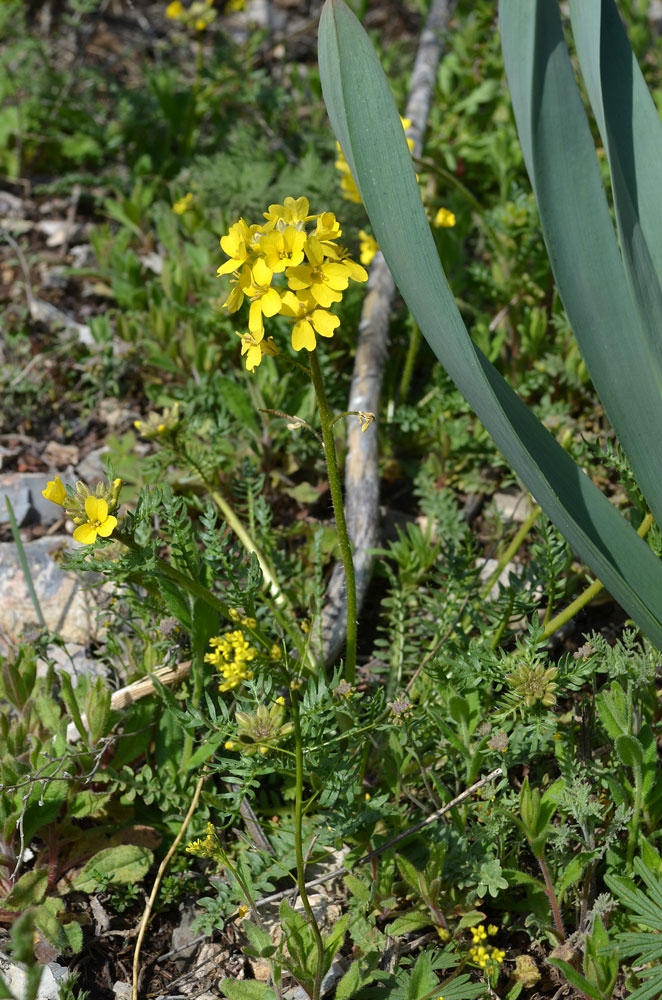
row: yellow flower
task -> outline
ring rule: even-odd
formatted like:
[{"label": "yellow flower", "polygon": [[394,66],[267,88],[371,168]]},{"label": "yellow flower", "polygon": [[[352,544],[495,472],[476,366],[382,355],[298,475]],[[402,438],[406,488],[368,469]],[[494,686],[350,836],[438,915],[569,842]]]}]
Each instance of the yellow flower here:
[{"label": "yellow flower", "polygon": [[241,219],[230,228],[227,234],[220,239],[220,245],[230,259],[220,266],[217,271],[217,275],[238,271],[246,262],[251,252],[253,239],[259,227],[250,227]]},{"label": "yellow flower", "polygon": [[311,351],[316,349],[316,339],[315,334],[329,338],[333,336],[335,330],[340,323],[340,319],[326,310],[319,308],[317,303],[311,294],[306,294],[305,290],[297,295],[290,291],[283,293],[280,314],[292,317],[295,321],[293,327],[291,339],[292,346],[295,351],[305,349]]},{"label": "yellow flower", "polygon": [[308,289],[319,306],[326,308],[342,299],[342,293],[348,286],[351,270],[343,263],[325,260],[325,254],[319,241],[311,236],[306,242],[304,250],[309,264],[288,268],[286,274],[290,290],[297,291]]},{"label": "yellow flower", "polygon": [[315,217],[309,214],[309,200],[303,196],[297,199],[289,196],[284,199],[284,204],[274,204],[270,205],[267,212],[263,214],[268,224],[267,228],[283,228],[286,224],[300,229],[303,223]]},{"label": "yellow flower", "polygon": [[487,928],[487,933],[489,936],[493,936],[497,934],[498,933],[498,929],[497,925],[489,924]]},{"label": "yellow flower", "polygon": [[75,529],[73,535],[74,540],[86,544],[94,544],[98,535],[104,538],[110,536],[117,524],[117,518],[109,514],[106,500],[89,495],[85,501],[85,513],[88,520]]},{"label": "yellow flower", "polygon": [[[437,933],[441,941],[446,942],[450,940],[451,935],[449,930],[443,927],[437,928]],[[438,998],[438,1000],[443,1000],[443,998]]]},{"label": "yellow flower", "polygon": [[204,31],[208,23],[203,19],[199,19],[195,21],[195,29],[198,31]]},{"label": "yellow flower", "polygon": [[287,226],[283,231],[275,230],[266,234],[260,239],[259,246],[260,253],[264,254],[265,264],[275,273],[281,273],[288,267],[300,265],[304,258],[303,246],[306,240],[306,233],[291,226]]},{"label": "yellow flower", "polygon": [[379,249],[377,242],[372,235],[363,230],[359,230],[360,250],[360,258],[361,264],[368,266],[372,261],[376,253]]},{"label": "yellow flower", "polygon": [[253,673],[248,665],[257,655],[255,648],[248,643],[239,629],[221,636],[217,636],[210,639],[210,645],[215,651],[204,656],[205,661],[213,664],[219,668],[223,680],[219,685],[219,690],[223,692],[234,688],[245,680],[252,678]]},{"label": "yellow flower", "polygon": [[336,144],[338,155],[334,165],[341,172],[340,184],[342,195],[345,199],[360,204],[362,200],[346,159],[339,144]]},{"label": "yellow flower", "polygon": [[262,340],[264,333],[263,316],[271,317],[277,314],[281,308],[281,297],[279,292],[271,286],[273,272],[262,258],[258,258],[252,268],[252,282],[245,290],[245,294],[251,298],[248,324],[250,332],[258,342]]},{"label": "yellow flower", "polygon": [[188,192],[187,194],[175,202],[173,206],[173,210],[176,214],[181,215],[183,214],[191,208],[193,201],[193,196],[191,192]]},{"label": "yellow flower", "polygon": [[444,207],[440,207],[433,220],[433,225],[438,228],[451,228],[455,226],[456,222],[456,218],[454,213]]},{"label": "yellow flower", "polygon": [[42,491],[42,495],[47,499],[63,507],[66,506],[67,498],[66,491],[62,482],[58,476],[53,481],[49,481],[46,488]]},{"label": "yellow flower", "polygon": [[225,8],[225,13],[237,12],[243,10],[246,0],[229,0]]},{"label": "yellow flower", "polygon": [[178,0],[171,0],[173,1],[167,5],[165,13],[167,18],[176,20],[181,18],[184,12],[183,4]]}]

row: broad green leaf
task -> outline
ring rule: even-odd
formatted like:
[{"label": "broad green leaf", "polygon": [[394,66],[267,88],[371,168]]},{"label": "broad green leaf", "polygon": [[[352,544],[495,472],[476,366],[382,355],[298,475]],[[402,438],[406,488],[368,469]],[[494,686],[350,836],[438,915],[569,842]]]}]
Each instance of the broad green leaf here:
[{"label": "broad green leaf", "polygon": [[24,911],[33,906],[42,902],[45,898],[48,884],[48,868],[39,868],[24,873],[19,879],[11,891],[3,900],[2,904],[5,909],[13,911]]},{"label": "broad green leaf", "polygon": [[220,982],[220,987],[222,991],[229,1000],[276,1000],[276,995],[271,987],[266,983],[253,980],[245,980],[225,979]]},{"label": "broad green leaf", "polygon": [[[558,289],[591,378],[656,520],[662,524],[662,457],[657,430],[662,420],[662,348],[657,328],[662,299],[638,215],[637,200],[625,207],[648,150],[632,147],[634,131],[650,127],[649,114],[633,117],[632,88],[635,61],[625,36],[614,42],[618,17],[610,0],[580,0],[571,6],[586,81],[599,126],[604,120],[600,101],[601,83],[608,81],[610,152],[615,195],[620,192],[621,235],[628,265],[626,276],[602,182],[596,152],[563,36],[557,0],[500,0],[499,11],[503,55],[520,139]],[[647,177],[658,174],[654,188],[655,212],[647,205],[653,220],[659,220],[659,183],[661,159],[659,153],[645,167]],[[655,319],[654,336],[650,328],[651,316]],[[662,229],[657,229],[657,242],[662,239]],[[632,292],[641,298],[640,308]]]},{"label": "broad green leaf", "polygon": [[326,0],[320,23],[319,54],[323,92],[331,122],[359,188],[377,240],[396,281],[418,325],[438,357],[521,479],[575,550],[633,618],[658,645],[662,645],[662,564],[532,413],[471,340],[465,328],[442,269],[420,197],[408,149],[390,89],[368,37],[342,0]]},{"label": "broad green leaf", "polygon": [[148,848],[137,845],[126,844],[104,849],[92,857],[86,864],[78,876],[73,880],[72,889],[93,894],[98,885],[99,876],[111,875],[111,884],[127,884],[140,881],[147,873],[153,861],[153,853]]}]

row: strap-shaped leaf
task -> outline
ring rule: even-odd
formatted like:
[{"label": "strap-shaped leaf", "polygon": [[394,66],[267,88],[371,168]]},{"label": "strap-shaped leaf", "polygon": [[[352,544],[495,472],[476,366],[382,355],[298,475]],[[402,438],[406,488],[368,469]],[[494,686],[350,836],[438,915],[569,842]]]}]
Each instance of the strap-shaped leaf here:
[{"label": "strap-shaped leaf", "polygon": [[[422,205],[407,145],[390,90],[373,47],[358,21],[341,0],[326,0],[320,24],[319,55],[323,92],[330,119],[358,185],[376,237],[403,296],[426,339],[516,472],[578,553],[644,631],[660,645],[662,641],[662,564],[531,412],[471,340],[465,328],[444,275]],[[522,17],[529,17],[528,5]]]},{"label": "strap-shaped leaf", "polygon": [[[643,118],[632,116],[634,59],[610,0],[580,0],[573,8],[573,23],[579,27],[585,75],[599,126],[604,127],[601,94],[601,63],[594,46],[602,44],[615,59],[602,75],[609,81],[609,121],[621,120],[618,128],[610,124],[610,147],[620,146],[621,154],[614,176],[614,189],[621,192],[623,231],[629,234],[626,240],[629,281],[624,268],[600,175],[597,156],[563,37],[557,0],[500,0],[499,10],[503,54],[521,145],[539,210],[544,236],[559,292],[594,385],[656,520],[662,524],[662,450],[659,446],[659,429],[662,425],[661,339],[654,340],[644,321],[655,312],[659,329],[659,283],[651,274],[651,262],[643,232],[637,221],[636,198],[632,201],[632,188],[637,176],[630,161],[636,154],[637,168],[645,150],[627,143],[628,130],[644,128]],[[660,153],[647,171],[660,170]],[[638,306],[633,298],[635,284],[642,297]],[[592,49],[587,40],[591,31],[597,34]],[[613,13],[603,21],[599,15],[603,8]],[[661,212],[658,204],[651,216],[656,220]],[[624,46],[630,52],[630,61],[625,60]],[[662,227],[656,237],[662,241]]]},{"label": "strap-shaped leaf", "polygon": [[662,123],[628,40],[621,20],[613,0],[572,0],[570,6],[573,30],[582,72],[610,167],[614,205],[626,274],[656,366],[657,384],[662,388],[662,338],[658,335],[662,312],[662,205],[660,199],[660,183],[662,175]]}]

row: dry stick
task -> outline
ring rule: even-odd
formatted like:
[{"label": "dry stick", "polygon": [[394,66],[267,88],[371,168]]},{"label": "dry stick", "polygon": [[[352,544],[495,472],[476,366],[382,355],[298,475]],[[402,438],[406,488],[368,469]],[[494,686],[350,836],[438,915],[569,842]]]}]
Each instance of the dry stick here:
[{"label": "dry stick", "polygon": [[[455,807],[479,789],[504,773],[502,768],[498,767],[466,789],[444,806],[428,816],[423,820],[398,834],[361,858],[355,864],[355,868],[362,866],[385,852],[424,828],[439,820],[443,815]],[[307,889],[311,888],[349,873],[347,868],[343,866],[305,883]],[[289,894],[293,890],[287,889],[256,901],[254,905],[258,908],[280,900]]]},{"label": "dry stick", "polygon": [[[379,505],[378,438],[376,425],[363,434],[358,420],[348,423],[345,474],[345,512],[353,549],[358,609],[362,606],[370,579],[372,564],[371,550],[377,546]],[[388,327],[395,284],[382,254],[377,253],[370,271],[368,290],[362,311],[352,383],[347,410],[378,414],[383,373],[388,352]],[[405,115],[412,123],[406,132],[414,143],[412,156],[419,157],[445,31],[456,0],[434,0],[420,40]],[[326,663],[332,663],[344,647],[346,627],[346,597],[343,565],[339,561],[334,567],[327,590],[322,616],[322,654]]]},{"label": "dry stick", "polygon": [[164,875],[170,860],[176,851],[196,810],[204,782],[210,773],[205,769],[198,780],[189,809],[177,835],[161,864],[158,870],[151,893],[147,902],[139,928],[137,942],[134,950],[132,976],[132,1000],[138,1000],[138,984],[139,962],[141,948],[153,906]]}]

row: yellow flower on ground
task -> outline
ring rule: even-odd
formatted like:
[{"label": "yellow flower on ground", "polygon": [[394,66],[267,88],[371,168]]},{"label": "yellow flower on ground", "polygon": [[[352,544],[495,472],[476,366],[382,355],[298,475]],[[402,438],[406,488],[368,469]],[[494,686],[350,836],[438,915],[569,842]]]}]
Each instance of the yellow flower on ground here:
[{"label": "yellow flower on ground", "polygon": [[316,339],[315,334],[329,338],[333,336],[335,330],[340,324],[339,318],[326,310],[319,307],[312,295],[300,292],[298,296],[290,291],[284,293],[282,299],[281,314],[295,319],[291,339],[292,346],[295,351],[306,349],[311,351],[316,349]]},{"label": "yellow flower on ground", "polygon": [[440,207],[433,220],[433,225],[438,228],[451,228],[455,226],[456,222],[456,218],[454,213],[444,207]]},{"label": "yellow flower on ground", "polygon": [[173,210],[176,214],[181,215],[183,214],[191,208],[193,201],[193,194],[189,191],[186,195],[176,201],[173,206]]},{"label": "yellow flower on ground", "polygon": [[379,248],[378,244],[374,237],[364,230],[360,230],[359,233],[360,260],[362,265],[369,266],[373,259]]},{"label": "yellow flower on ground", "polygon": [[67,496],[65,488],[59,477],[55,477],[54,481],[49,481],[46,488],[42,491],[42,495],[47,499],[61,506],[66,506]]},{"label": "yellow flower on ground", "polygon": [[180,18],[184,12],[183,4],[178,0],[171,0],[173,1],[167,5],[165,13],[167,18],[176,20]]},{"label": "yellow flower on ground", "polygon": [[94,544],[98,535],[104,538],[109,537],[117,524],[117,518],[108,513],[108,505],[105,499],[89,496],[85,501],[85,513],[88,520],[76,528],[73,534],[74,540],[86,544]]}]

